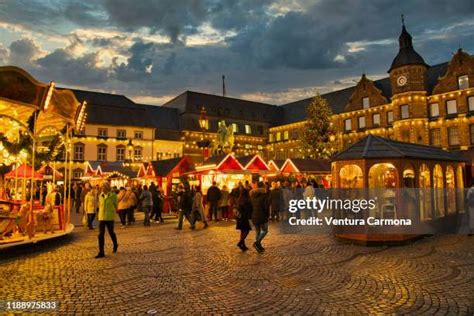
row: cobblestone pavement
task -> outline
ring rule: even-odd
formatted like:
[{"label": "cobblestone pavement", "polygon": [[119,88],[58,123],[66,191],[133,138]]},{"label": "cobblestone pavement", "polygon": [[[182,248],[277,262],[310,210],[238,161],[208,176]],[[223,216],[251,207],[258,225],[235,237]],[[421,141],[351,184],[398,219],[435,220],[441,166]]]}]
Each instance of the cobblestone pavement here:
[{"label": "cobblestone pavement", "polygon": [[246,253],[241,253],[236,246],[237,233],[233,224],[223,222],[212,225],[209,229],[192,231],[186,226],[183,231],[175,231],[176,220],[169,220],[164,224],[144,227],[138,223],[125,229],[118,228],[119,252],[112,255],[110,239],[106,236],[106,258],[93,259],[97,252],[97,232],[78,227],[72,235],[55,241],[6,251],[0,255],[0,271],[2,279],[0,290],[2,300],[54,300],[60,303],[59,314],[143,314],[147,313],[168,314],[214,313],[225,314],[330,314],[405,313],[428,314],[474,314],[474,237],[462,236],[441,236],[425,238],[409,245],[398,247],[366,247],[339,243],[329,235],[281,235],[275,226],[270,225],[270,232],[265,241],[266,253],[258,254],[252,249]]}]

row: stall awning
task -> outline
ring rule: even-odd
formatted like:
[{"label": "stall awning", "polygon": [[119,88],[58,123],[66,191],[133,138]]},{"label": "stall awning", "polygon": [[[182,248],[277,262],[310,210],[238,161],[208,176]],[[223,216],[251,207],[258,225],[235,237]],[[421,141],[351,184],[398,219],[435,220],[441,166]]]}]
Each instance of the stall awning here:
[{"label": "stall awning", "polygon": [[34,171],[33,170],[33,168],[25,163],[17,167],[17,169],[12,170],[6,174],[5,174],[4,178],[22,178],[31,179],[33,175],[33,173],[34,172],[34,176],[35,180],[42,179],[43,177],[42,173],[36,172]]},{"label": "stall awning", "polygon": [[269,167],[261,157],[258,154],[256,155],[241,156],[236,158],[246,171],[249,171],[253,173],[264,172],[270,171]]},{"label": "stall awning", "polygon": [[190,172],[195,170],[194,163],[192,159],[188,156],[182,156],[184,157],[161,160],[152,161],[148,164],[148,168],[146,174],[148,176],[163,177],[174,176],[172,175],[180,176],[185,173]]},{"label": "stall awning", "polygon": [[225,172],[244,171],[244,168],[241,163],[237,160],[233,154],[228,154],[226,155],[222,155],[214,156],[208,159],[200,166],[196,166],[196,171],[200,172],[204,171],[208,171],[212,170]]},{"label": "stall awning", "polygon": [[281,168],[281,173],[329,173],[331,169],[330,162],[326,160],[310,159],[306,159],[288,158],[285,162]]},{"label": "stall awning", "polygon": [[97,170],[100,170],[101,174],[107,177],[114,175],[126,178],[135,178],[137,175],[137,171],[132,169],[131,167],[126,165],[122,162],[102,162],[97,168]]},{"label": "stall awning", "polygon": [[343,151],[333,157],[333,161],[343,160],[364,159],[391,158],[407,158],[416,159],[453,161],[464,162],[464,158],[457,154],[443,150],[441,148],[425,145],[401,142],[372,135],[368,135]]},{"label": "stall awning", "polygon": [[63,178],[63,174],[52,167],[53,166],[47,165],[43,165],[37,172],[40,174],[42,174],[44,179],[51,179],[55,178],[57,180],[62,180]]}]

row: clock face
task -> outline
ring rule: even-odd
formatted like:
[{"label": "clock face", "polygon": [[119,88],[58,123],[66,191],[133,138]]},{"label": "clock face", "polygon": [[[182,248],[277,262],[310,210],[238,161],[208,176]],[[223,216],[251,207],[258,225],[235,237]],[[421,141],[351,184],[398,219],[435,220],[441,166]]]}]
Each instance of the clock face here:
[{"label": "clock face", "polygon": [[401,77],[400,75],[397,79],[397,85],[399,86],[403,86],[407,84],[407,80],[406,76],[401,75]]}]

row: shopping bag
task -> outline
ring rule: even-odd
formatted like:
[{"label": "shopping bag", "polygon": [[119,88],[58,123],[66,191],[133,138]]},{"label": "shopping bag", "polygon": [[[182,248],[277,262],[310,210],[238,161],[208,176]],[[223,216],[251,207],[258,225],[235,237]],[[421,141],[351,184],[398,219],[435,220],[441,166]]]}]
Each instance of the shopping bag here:
[{"label": "shopping bag", "polygon": [[83,226],[87,226],[88,222],[87,224],[87,215],[88,214],[84,213],[82,219],[82,224]]}]

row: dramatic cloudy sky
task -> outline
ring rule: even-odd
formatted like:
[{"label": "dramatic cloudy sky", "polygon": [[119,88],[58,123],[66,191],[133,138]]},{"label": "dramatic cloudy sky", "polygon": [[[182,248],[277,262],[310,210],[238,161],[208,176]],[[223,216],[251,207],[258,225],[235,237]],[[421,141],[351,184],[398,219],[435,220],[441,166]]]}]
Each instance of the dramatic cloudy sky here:
[{"label": "dramatic cloudy sky", "polygon": [[429,65],[448,61],[459,46],[474,54],[474,0],[443,1],[437,0],[414,1],[386,0],[207,0],[0,0],[0,65],[16,65],[25,68],[42,81],[53,81],[65,86],[124,94],[138,102],[160,104],[187,89],[217,94],[221,94],[221,75],[225,73],[229,96],[280,104],[314,95],[316,91],[325,92],[349,86],[364,72],[372,79],[383,77],[398,49],[397,39],[401,29],[400,14],[405,13],[407,27],[413,36],[416,49]]}]

